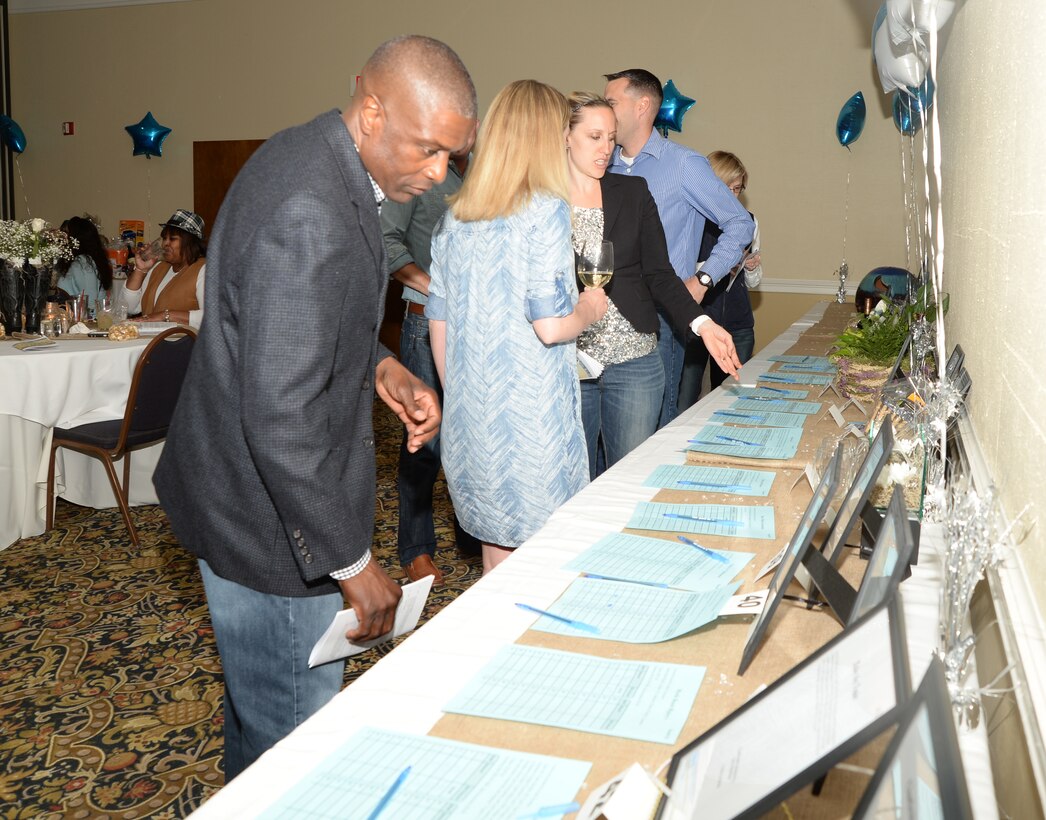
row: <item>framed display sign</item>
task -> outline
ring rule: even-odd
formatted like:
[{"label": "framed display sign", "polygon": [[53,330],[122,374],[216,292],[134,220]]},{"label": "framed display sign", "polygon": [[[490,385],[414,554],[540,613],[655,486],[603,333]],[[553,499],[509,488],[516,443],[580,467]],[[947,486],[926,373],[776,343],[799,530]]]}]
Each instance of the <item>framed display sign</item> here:
[{"label": "framed display sign", "polygon": [[917,820],[921,818],[946,818],[950,820],[970,820],[973,816],[963,769],[943,666],[936,657],[931,663],[917,691],[901,714],[898,728],[853,816],[858,820],[877,818],[895,818],[899,820]]},{"label": "framed display sign", "polygon": [[861,512],[870,496],[876,480],[881,472],[893,449],[894,444],[891,419],[886,415],[881,426],[838,509],[837,515],[821,549],[826,558],[833,566],[837,566],[841,558],[847,537],[853,529]]},{"label": "framed display sign", "polygon": [[821,553],[811,550],[804,563],[814,583],[843,625],[851,625],[866,613],[894,595],[897,588],[907,574],[913,551],[913,544],[902,488],[896,484],[883,521],[879,529],[861,584],[856,591]]},{"label": "framed display sign", "polygon": [[787,547],[771,581],[765,605],[751,627],[743,654],[738,674],[743,675],[753,659],[760,645],[775,611],[800,565],[807,550],[811,548],[811,538],[827,512],[828,506],[838,487],[841,462],[841,444],[836,451],[817,486],[805,512]]},{"label": "framed display sign", "polygon": [[828,771],[895,722],[910,697],[910,680],[902,608],[893,598],[865,616],[714,727],[672,756],[668,776],[669,793],[660,800],[658,820],[755,818]]}]

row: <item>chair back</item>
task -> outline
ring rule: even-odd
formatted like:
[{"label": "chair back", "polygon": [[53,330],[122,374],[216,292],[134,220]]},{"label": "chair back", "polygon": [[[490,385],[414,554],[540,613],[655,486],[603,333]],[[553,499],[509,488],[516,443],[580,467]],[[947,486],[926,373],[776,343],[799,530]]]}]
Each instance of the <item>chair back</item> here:
[{"label": "chair back", "polygon": [[157,441],[165,436],[188,368],[196,334],[191,328],[177,327],[162,331],[148,344],[136,364],[129,391],[127,406],[117,448],[123,450],[129,433],[153,433]]}]

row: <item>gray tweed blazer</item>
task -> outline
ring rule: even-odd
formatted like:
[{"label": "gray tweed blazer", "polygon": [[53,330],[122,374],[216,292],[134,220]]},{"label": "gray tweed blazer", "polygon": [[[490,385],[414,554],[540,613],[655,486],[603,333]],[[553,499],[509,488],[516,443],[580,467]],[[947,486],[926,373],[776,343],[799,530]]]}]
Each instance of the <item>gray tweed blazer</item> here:
[{"label": "gray tweed blazer", "polygon": [[241,170],[222,205],[209,244],[204,320],[154,481],[161,502],[182,545],[222,577],[264,593],[299,597],[337,591],[328,573],[355,563],[372,544],[375,498],[375,466],[372,418],[375,364],[391,353],[377,342],[388,278],[377,206],[368,177],[338,111],[330,111],[305,124],[278,133],[264,143]]}]

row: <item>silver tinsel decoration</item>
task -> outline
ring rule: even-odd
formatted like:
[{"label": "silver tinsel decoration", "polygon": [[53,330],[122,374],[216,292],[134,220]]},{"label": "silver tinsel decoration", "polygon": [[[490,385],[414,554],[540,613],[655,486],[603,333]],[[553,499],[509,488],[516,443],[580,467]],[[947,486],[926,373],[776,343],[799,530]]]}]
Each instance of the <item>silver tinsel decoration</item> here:
[{"label": "silver tinsel decoration", "polygon": [[929,323],[925,316],[921,316],[912,322],[910,328],[912,337],[911,352],[918,371],[924,369],[924,364],[935,351],[936,338],[934,326]]},{"label": "silver tinsel decoration", "polygon": [[1022,516],[1022,512],[1009,527],[1004,526],[1004,519],[993,488],[980,494],[969,479],[964,477],[947,490],[947,514],[944,521],[946,540],[938,654],[944,663],[952,703],[960,723],[976,726],[979,720],[981,696],[993,691],[968,682],[970,661],[976,639],[968,624],[968,611],[975,587],[984,576],[987,569],[1001,561],[1012,530]]},{"label": "silver tinsel decoration", "polygon": [[[934,380],[921,371],[915,371],[910,379],[917,401],[907,404],[911,416],[910,421],[924,431],[927,465],[925,480],[924,517],[940,522],[945,519],[949,502],[944,484],[946,454],[943,449],[948,427],[964,405],[964,392],[961,385],[952,383],[944,376]],[[926,325],[932,336],[932,326]]]},{"label": "silver tinsel decoration", "polygon": [[844,260],[835,272],[838,277],[840,282],[836,297],[837,303],[841,304],[846,301],[846,282],[848,275],[848,263]]}]

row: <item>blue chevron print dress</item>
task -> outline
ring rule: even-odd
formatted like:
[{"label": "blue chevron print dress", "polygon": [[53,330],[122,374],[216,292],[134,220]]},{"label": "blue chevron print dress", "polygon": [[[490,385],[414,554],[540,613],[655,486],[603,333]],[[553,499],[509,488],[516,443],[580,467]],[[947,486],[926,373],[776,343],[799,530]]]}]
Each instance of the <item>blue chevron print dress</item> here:
[{"label": "blue chevron print dress", "polygon": [[441,456],[455,511],[464,529],[486,543],[516,548],[543,526],[553,511],[588,483],[587,452],[582,424],[574,342],[543,345],[530,323],[535,319],[568,316],[577,300],[569,208],[562,199],[537,195],[524,209],[504,219],[462,223],[448,213],[433,240],[427,317],[446,321],[446,353]]}]

